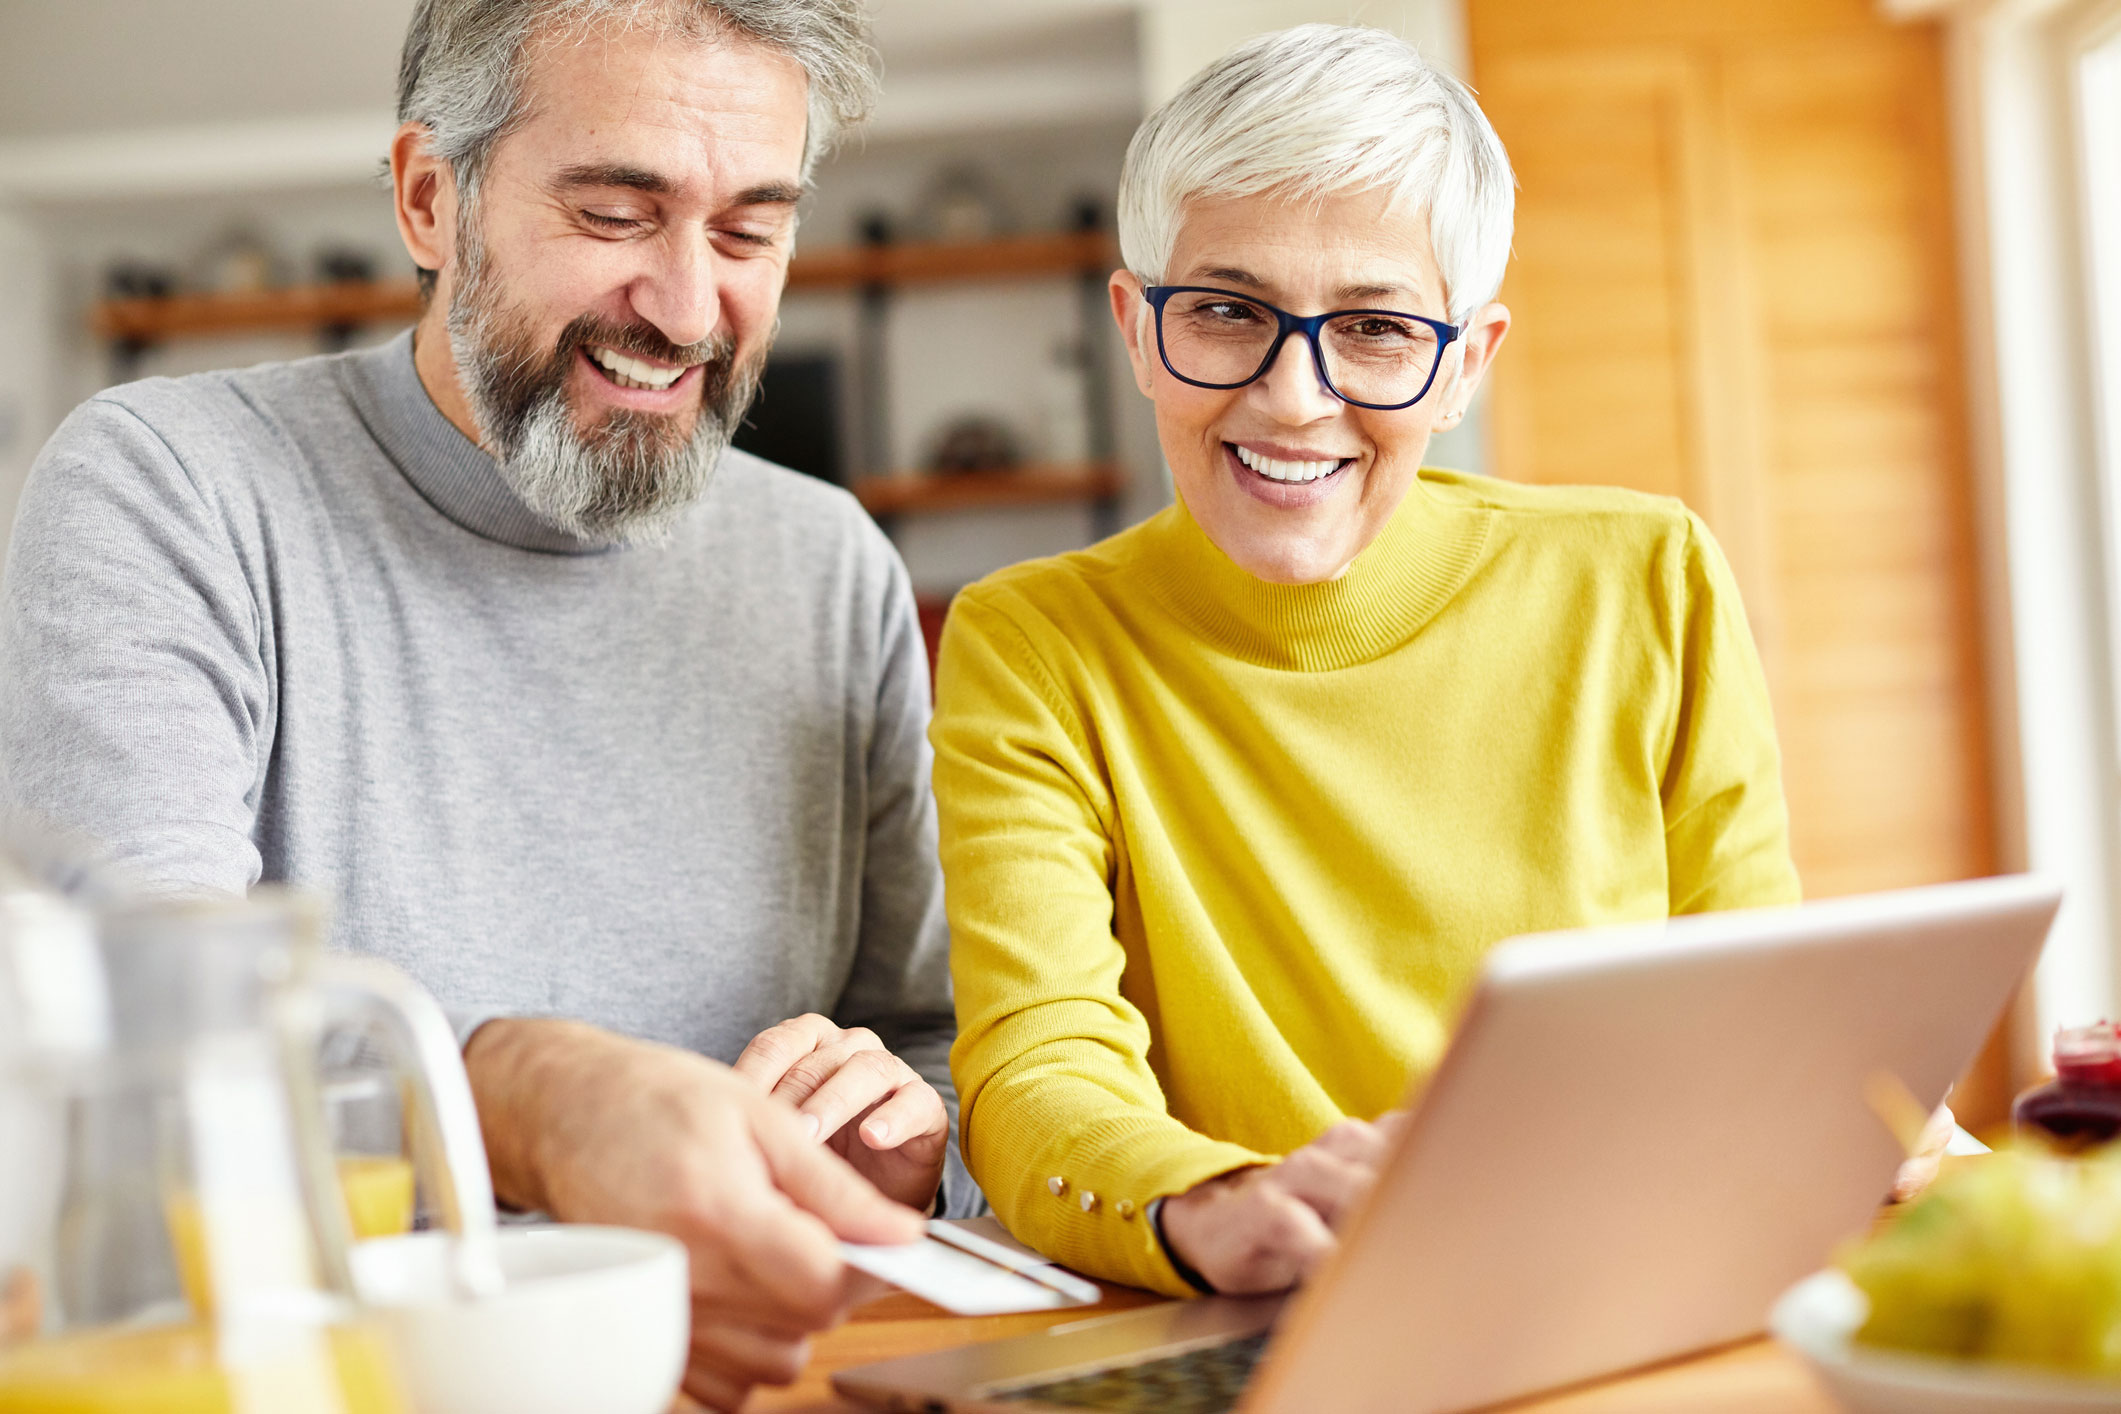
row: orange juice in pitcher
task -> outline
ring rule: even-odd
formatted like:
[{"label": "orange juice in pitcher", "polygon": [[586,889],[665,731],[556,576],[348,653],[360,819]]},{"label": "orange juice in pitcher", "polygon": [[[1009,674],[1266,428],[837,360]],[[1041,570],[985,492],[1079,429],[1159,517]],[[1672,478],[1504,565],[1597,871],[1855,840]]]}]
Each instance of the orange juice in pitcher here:
[{"label": "orange juice in pitcher", "polygon": [[[416,1177],[411,1160],[399,1155],[338,1155],[334,1167],[350,1233],[356,1241],[405,1234],[413,1229]],[[195,1194],[180,1190],[164,1199],[163,1213],[180,1282],[192,1310],[204,1320],[214,1316],[215,1302],[203,1206]],[[283,1248],[294,1241],[293,1234],[284,1230],[302,1221],[299,1210],[250,1210],[232,1222],[248,1246],[279,1243]],[[271,1233],[276,1222],[284,1231]]]},{"label": "orange juice in pitcher", "polygon": [[0,1414],[282,1414],[407,1414],[381,1335],[358,1324],[297,1331],[247,1361],[229,1357],[220,1332],[203,1322],[171,1326],[89,1330],[0,1348]]},{"label": "orange juice in pitcher", "polygon": [[21,1016],[23,1025],[0,1026],[0,1089],[46,1116],[64,1140],[45,1159],[25,1251],[35,1254],[34,1282],[10,1281],[0,1344],[0,1414],[408,1414],[386,1335],[361,1311],[348,1266],[348,1239],[406,1232],[413,1223],[414,1166],[398,1154],[333,1156],[314,1064],[327,1023],[342,1010],[394,1031],[424,1136],[439,1133],[446,1161],[475,1181],[438,1183],[438,1207],[455,1228],[493,1217],[468,1089],[456,1098],[451,1126],[436,1121],[428,1073],[458,1063],[446,1020],[408,1010],[403,976],[322,954],[319,911],[298,896],[261,891],[246,900],[142,903],[91,917],[46,894],[26,899],[0,874],[0,1017]]},{"label": "orange juice in pitcher", "polygon": [[400,1155],[340,1154],[336,1161],[338,1178],[352,1233],[356,1241],[404,1234],[413,1228],[415,1196],[415,1175],[412,1160]]}]

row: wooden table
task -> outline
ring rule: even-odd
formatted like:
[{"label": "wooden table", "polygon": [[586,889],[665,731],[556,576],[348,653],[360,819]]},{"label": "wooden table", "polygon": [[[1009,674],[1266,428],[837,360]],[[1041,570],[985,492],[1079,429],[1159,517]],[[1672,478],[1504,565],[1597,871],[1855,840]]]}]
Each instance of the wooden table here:
[{"label": "wooden table", "polygon": [[[1764,1339],[1510,1406],[1510,1414],[1839,1414],[1837,1407],[1819,1388],[1796,1358]],[[803,1379],[789,1389],[757,1391],[745,1408],[748,1414],[844,1414],[857,1408],[832,1394],[828,1380],[833,1371],[883,1359],[1032,1332],[1049,1325],[1094,1314],[1083,1310],[975,1318],[955,1317],[911,1296],[893,1294],[858,1310],[847,1324],[817,1339],[812,1362]],[[1128,1288],[1107,1287],[1107,1300],[1096,1312],[1120,1311],[1158,1299]]]}]

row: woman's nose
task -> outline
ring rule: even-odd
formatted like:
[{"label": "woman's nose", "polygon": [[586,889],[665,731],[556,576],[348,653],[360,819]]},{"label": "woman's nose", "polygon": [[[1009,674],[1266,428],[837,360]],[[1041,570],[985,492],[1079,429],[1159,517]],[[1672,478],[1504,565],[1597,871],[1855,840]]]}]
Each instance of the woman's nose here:
[{"label": "woman's nose", "polygon": [[1281,346],[1267,370],[1251,387],[1265,411],[1283,423],[1302,424],[1336,416],[1344,405],[1324,381],[1309,343],[1299,334],[1292,334]]}]

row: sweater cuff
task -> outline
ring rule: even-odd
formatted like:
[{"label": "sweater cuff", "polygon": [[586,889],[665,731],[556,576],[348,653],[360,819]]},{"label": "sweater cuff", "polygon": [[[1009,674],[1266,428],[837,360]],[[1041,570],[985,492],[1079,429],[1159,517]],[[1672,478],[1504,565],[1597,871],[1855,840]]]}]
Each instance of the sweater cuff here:
[{"label": "sweater cuff", "polygon": [[489,1007],[467,1008],[444,1007],[444,1013],[454,1032],[460,1053],[467,1047],[476,1031],[489,1021],[510,1018],[514,1013],[498,1008]]},{"label": "sweater cuff", "polygon": [[[1200,1136],[1165,1114],[1133,1113],[1102,1119],[1063,1139],[1013,1147],[1002,1133],[978,1135],[980,1146],[994,1145],[975,1165],[975,1174],[991,1174],[998,1159],[1010,1174],[1008,1225],[1016,1236],[1061,1264],[1087,1274],[1181,1297],[1199,1294],[1174,1265],[1159,1238],[1149,1209],[1156,1200],[1183,1193],[1220,1174],[1272,1161],[1241,1146]],[[1001,1197],[992,1179],[987,1181],[990,1199]]]}]

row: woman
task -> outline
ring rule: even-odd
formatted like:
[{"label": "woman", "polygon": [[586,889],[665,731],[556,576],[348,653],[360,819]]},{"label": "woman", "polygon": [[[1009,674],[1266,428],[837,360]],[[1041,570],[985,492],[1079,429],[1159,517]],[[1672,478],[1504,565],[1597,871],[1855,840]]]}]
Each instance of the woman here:
[{"label": "woman", "polygon": [[1528,931],[1796,900],[1768,695],[1729,571],[1702,524],[1676,502],[1608,489],[1537,488],[1418,468],[1432,430],[1458,422],[1510,325],[1494,296],[1509,251],[1512,177],[1497,138],[1465,89],[1380,31],[1311,25],[1256,40],[1208,68],[1143,125],[1128,152],[1111,304],[1172,471],[1179,504],[1096,548],[1000,572],[960,595],[944,632],[933,742],[960,1034],[953,1056],[968,1162],[1014,1233],[1075,1268],[1171,1293],[1274,1291],[1302,1278],[1372,1178],[1408,1082],[1432,1069],[1488,946]]}]

